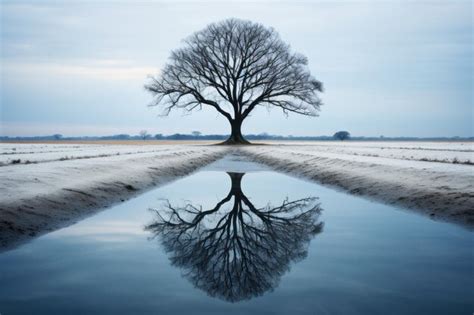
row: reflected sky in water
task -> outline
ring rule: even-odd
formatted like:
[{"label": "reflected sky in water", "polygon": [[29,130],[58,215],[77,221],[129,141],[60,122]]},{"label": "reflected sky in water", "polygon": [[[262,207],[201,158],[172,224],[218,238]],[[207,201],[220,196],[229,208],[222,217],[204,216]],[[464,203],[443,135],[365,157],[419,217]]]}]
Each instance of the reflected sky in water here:
[{"label": "reflected sky in water", "polygon": [[[453,225],[436,222],[409,212],[344,194],[327,188],[247,164],[243,171],[235,164],[221,162],[198,173],[147,193],[102,212],[73,226],[51,233],[13,250],[0,254],[0,314],[8,314],[188,314],[366,314],[370,313],[387,314],[469,314],[474,310],[473,257],[473,233]],[[286,203],[303,200],[298,207],[284,211],[274,210]],[[196,209],[211,210],[224,200],[218,211],[200,217]],[[239,188],[225,169],[233,173],[246,172],[239,180]],[[240,244],[234,236],[243,237],[247,230],[246,243]],[[222,225],[229,229],[229,234],[216,232]],[[258,233],[266,233],[270,238],[259,237]],[[277,217],[264,221],[270,214]],[[180,214],[181,221],[170,207]],[[247,264],[248,269],[236,268]],[[263,263],[254,263],[262,258]]]}]

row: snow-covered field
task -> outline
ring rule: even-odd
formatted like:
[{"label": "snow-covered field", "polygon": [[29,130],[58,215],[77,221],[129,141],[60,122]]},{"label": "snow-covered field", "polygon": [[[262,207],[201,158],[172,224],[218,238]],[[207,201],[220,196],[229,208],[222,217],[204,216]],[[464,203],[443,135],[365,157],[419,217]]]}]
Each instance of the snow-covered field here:
[{"label": "snow-covered field", "polygon": [[230,153],[238,153],[254,161],[263,163],[277,170],[299,176],[380,201],[395,204],[427,214],[432,218],[458,223],[473,228],[474,222],[474,142],[384,142],[274,142],[268,145],[236,147],[214,146],[199,143],[182,145],[178,144],[163,145],[115,144],[93,143],[89,144],[65,143],[0,143],[0,247],[10,247],[27,239],[72,223],[113,203],[122,201],[144,190],[188,174]]},{"label": "snow-covered field", "polygon": [[286,142],[286,144],[294,146],[293,151],[303,152],[318,152],[319,155],[334,156],[334,154],[339,155],[359,157],[377,157],[402,160],[425,161],[448,163],[474,164],[474,142],[468,142],[397,142],[387,141],[371,142],[367,141],[353,142],[342,141],[334,142],[323,141],[319,142]]},{"label": "snow-covered field", "polygon": [[[8,248],[37,235],[74,223],[81,218],[92,214],[109,205],[126,200],[144,190],[170,181],[180,176],[184,176],[224,155],[225,148],[216,146],[187,146],[183,145],[173,146],[158,145],[141,147],[130,145],[117,146],[111,145],[109,149],[107,145],[82,145],[56,144],[52,145],[8,144],[1,144],[3,152],[11,152],[13,147],[20,152],[14,159],[27,154],[36,163],[11,163],[0,166],[0,242],[0,248]],[[66,154],[74,158],[61,159]]]},{"label": "snow-covered field", "polygon": [[[320,156],[324,155],[330,157],[337,155],[352,156],[357,159],[357,157],[377,157],[402,160],[425,161],[447,163],[474,164],[474,142],[468,142],[367,142],[335,142],[322,141],[318,142],[271,142],[275,144],[290,145],[293,152],[317,152]],[[35,143],[0,143],[0,166],[16,163],[23,164],[47,162],[61,160],[82,159],[147,153],[151,156],[158,154],[166,154],[178,148],[172,145],[141,145],[137,144],[125,145],[101,144],[57,144]]]},{"label": "snow-covered field", "polygon": [[98,144],[43,144],[39,143],[27,144],[12,144],[0,143],[0,166],[11,164],[25,164],[38,163],[79,159],[100,158],[133,155],[138,154],[151,156],[158,155],[165,155],[178,149],[176,146],[148,145],[120,145]]},{"label": "snow-covered field", "polygon": [[474,224],[474,164],[474,147],[472,142],[348,142],[322,142],[313,144],[305,143],[297,145],[262,146],[246,147],[241,150],[255,161],[263,163],[277,170],[299,176],[341,189],[350,193],[372,198],[382,202],[400,205],[427,215],[434,219],[451,221],[472,228]]}]

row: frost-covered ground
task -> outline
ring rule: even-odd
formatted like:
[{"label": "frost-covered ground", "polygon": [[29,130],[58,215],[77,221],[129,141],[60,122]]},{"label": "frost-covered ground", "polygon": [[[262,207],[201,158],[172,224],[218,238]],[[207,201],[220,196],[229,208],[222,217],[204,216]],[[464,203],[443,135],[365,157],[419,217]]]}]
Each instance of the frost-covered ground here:
[{"label": "frost-covered ground", "polygon": [[99,144],[54,144],[38,143],[10,144],[2,143],[0,146],[0,166],[11,164],[26,164],[47,162],[104,157],[126,156],[139,154],[151,156],[167,154],[171,151],[176,150],[177,146],[147,145],[121,145]]},{"label": "frost-covered ground", "polygon": [[445,220],[461,224],[470,228],[474,227],[474,167],[471,162],[474,161],[474,144],[470,142],[321,142],[312,144],[308,143],[296,145],[289,144],[276,146],[246,147],[242,150],[254,160],[265,164],[275,169],[342,189],[350,193],[368,197],[379,201],[399,205],[429,215],[432,219]]},{"label": "frost-covered ground", "polygon": [[[276,145],[290,145],[293,152],[317,152],[320,156],[324,155],[330,157],[337,155],[360,157],[377,157],[402,160],[422,161],[461,164],[474,164],[474,142],[395,142],[387,141],[371,142],[365,141],[361,142],[333,141],[307,142],[294,142],[270,142]],[[48,162],[62,160],[86,159],[91,158],[139,154],[147,153],[151,156],[158,154],[164,154],[176,149],[177,145],[147,145],[133,144],[129,145],[97,144],[70,144],[26,143],[0,143],[0,166],[11,164],[24,164]]]},{"label": "frost-covered ground", "polygon": [[[38,163],[22,164],[6,164],[0,167],[0,239],[0,248],[8,248],[35,236],[73,223],[80,219],[114,203],[123,201],[148,188],[168,182],[180,176],[184,176],[209,163],[223,156],[226,148],[215,146],[145,146],[141,147],[125,145],[121,146],[110,146],[109,151],[105,145],[49,145],[7,144],[1,144],[3,152],[11,152],[13,147],[21,153],[16,156],[22,156],[22,152]],[[66,154],[75,158],[60,159]]]},{"label": "frost-covered ground", "polygon": [[358,157],[377,157],[393,159],[450,163],[469,164],[474,164],[474,142],[426,142],[422,141],[414,142],[404,142],[380,141],[376,142],[362,141],[358,142],[352,141],[322,141],[320,142],[286,142],[285,144],[292,146],[292,150],[303,152],[309,151],[313,152],[317,151],[319,155],[327,154],[327,156],[334,156],[333,154]]},{"label": "frost-covered ground", "polygon": [[432,218],[458,223],[470,228],[474,227],[474,144],[469,142],[288,142],[274,142],[268,145],[233,147],[202,145],[76,144],[53,143],[49,144],[0,143],[0,249],[9,247],[46,232],[70,224],[107,206],[127,199],[146,189],[188,174],[230,153],[237,153],[281,171],[333,186],[351,193],[402,206],[428,215]]}]

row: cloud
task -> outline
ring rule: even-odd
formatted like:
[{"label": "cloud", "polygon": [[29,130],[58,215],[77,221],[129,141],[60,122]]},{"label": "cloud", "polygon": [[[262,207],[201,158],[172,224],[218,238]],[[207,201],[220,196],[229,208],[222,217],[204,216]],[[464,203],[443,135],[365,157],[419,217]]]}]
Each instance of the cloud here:
[{"label": "cloud", "polygon": [[156,74],[157,70],[156,67],[136,65],[129,61],[125,60],[106,60],[92,60],[66,63],[52,62],[31,62],[7,61],[2,64],[2,75],[7,74],[13,76],[29,76],[33,77],[40,76],[46,76],[50,75],[67,77],[72,76],[98,80],[142,80],[151,74]]}]

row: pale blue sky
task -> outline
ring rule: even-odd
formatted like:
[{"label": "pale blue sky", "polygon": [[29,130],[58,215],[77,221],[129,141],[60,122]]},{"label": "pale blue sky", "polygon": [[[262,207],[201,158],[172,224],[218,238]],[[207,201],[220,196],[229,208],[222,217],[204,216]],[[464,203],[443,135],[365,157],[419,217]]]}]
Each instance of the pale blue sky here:
[{"label": "pale blue sky", "polygon": [[207,133],[227,133],[229,128],[225,119],[209,109],[186,117],[179,111],[166,118],[157,117],[158,110],[147,107],[152,98],[143,88],[147,74],[156,74],[164,64],[171,50],[179,46],[183,38],[213,22],[233,17],[253,20],[275,28],[294,50],[306,54],[312,74],[324,83],[326,92],[321,96],[324,103],[319,118],[291,115],[287,118],[278,110],[256,112],[244,123],[244,133],[268,133],[288,135],[329,135],[340,129],[349,130],[353,135],[379,136],[473,136],[473,9],[471,1],[253,1],[224,2],[180,1],[158,2],[98,1],[1,1],[1,55],[0,59],[1,91],[1,135],[40,135],[56,133],[67,135],[103,135],[121,133],[135,134],[143,128],[152,133],[186,133],[197,130]]}]

